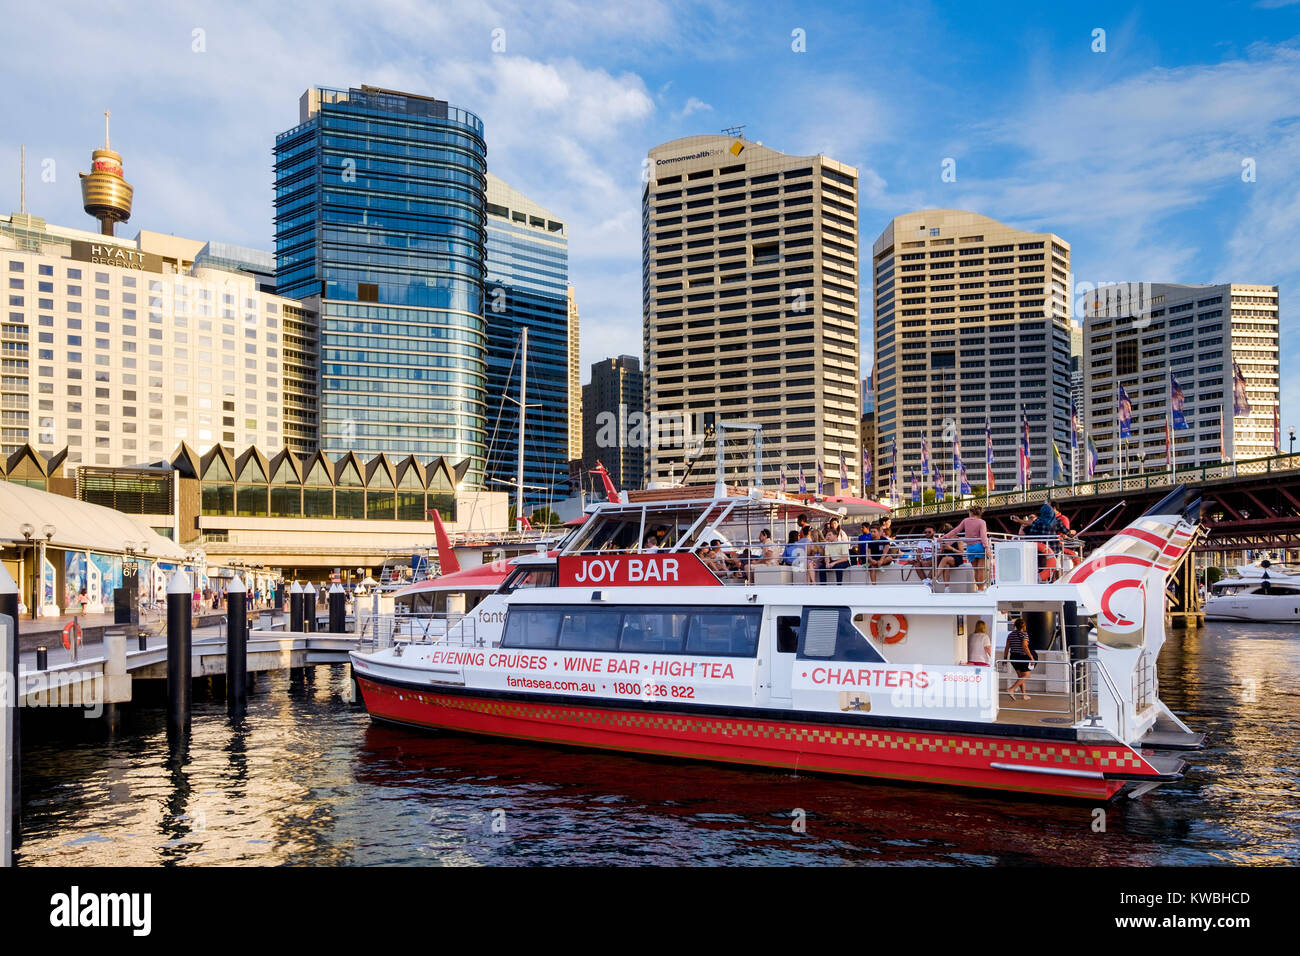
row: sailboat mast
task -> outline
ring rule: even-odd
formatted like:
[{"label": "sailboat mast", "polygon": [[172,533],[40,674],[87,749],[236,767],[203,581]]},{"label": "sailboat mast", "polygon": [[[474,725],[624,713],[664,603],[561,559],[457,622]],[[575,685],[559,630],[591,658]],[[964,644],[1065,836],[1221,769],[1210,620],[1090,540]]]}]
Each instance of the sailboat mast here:
[{"label": "sailboat mast", "polygon": [[516,519],[518,527],[522,529],[524,514],[524,456],[525,452],[524,437],[527,402],[527,353],[528,329],[525,325],[521,334],[521,373],[520,382],[519,419],[517,471],[516,508]]}]

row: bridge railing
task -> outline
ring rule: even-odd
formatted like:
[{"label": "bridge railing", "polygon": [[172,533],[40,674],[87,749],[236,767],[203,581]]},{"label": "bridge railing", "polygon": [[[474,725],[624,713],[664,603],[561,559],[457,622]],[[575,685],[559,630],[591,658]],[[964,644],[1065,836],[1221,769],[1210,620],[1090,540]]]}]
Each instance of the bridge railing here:
[{"label": "bridge railing", "polygon": [[991,508],[1029,504],[1041,504],[1048,500],[1103,496],[1170,487],[1182,483],[1193,483],[1237,477],[1263,475],[1300,470],[1300,452],[1214,464],[1157,471],[1147,470],[1135,475],[1107,476],[1076,483],[1040,487],[988,495],[952,496],[950,501],[923,503],[903,502],[893,508],[892,515],[901,519],[958,513],[973,505]]}]

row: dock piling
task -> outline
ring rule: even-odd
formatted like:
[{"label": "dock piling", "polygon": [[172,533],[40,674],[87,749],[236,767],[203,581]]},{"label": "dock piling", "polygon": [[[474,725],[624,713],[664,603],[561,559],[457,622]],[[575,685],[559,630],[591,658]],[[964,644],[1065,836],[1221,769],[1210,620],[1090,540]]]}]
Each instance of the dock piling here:
[{"label": "dock piling", "polygon": [[3,856],[2,865],[12,865],[11,853],[19,844],[21,816],[20,758],[21,744],[19,693],[19,668],[18,591],[17,584],[4,566],[0,563],[0,631],[4,631],[5,641],[1,643],[5,671],[0,696],[0,707],[5,711],[0,717],[6,739],[0,740],[0,757],[6,758],[0,769],[0,791],[4,791],[0,806],[0,828],[4,833],[4,845],[0,852]]},{"label": "dock piling", "polygon": [[302,588],[295,579],[289,588],[290,620],[289,631],[295,634],[303,631],[303,603]]},{"label": "dock piling", "polygon": [[233,715],[242,715],[246,709],[247,699],[247,644],[248,640],[247,619],[247,590],[240,578],[234,578],[227,590],[226,679],[226,689],[228,712]]},{"label": "dock piling", "polygon": [[340,634],[346,632],[346,592],[340,583],[336,582],[330,588],[328,597],[329,617],[329,631],[334,634]]},{"label": "dock piling", "polygon": [[169,582],[167,590],[167,675],[168,725],[170,730],[185,731],[189,727],[192,699],[192,653],[191,588],[188,573],[178,569]]}]

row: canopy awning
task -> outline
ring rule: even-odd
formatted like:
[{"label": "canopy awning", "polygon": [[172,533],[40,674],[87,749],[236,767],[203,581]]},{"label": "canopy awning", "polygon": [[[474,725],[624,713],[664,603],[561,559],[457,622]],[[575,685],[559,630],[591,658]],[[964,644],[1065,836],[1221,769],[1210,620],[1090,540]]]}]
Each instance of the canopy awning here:
[{"label": "canopy awning", "polygon": [[[12,482],[0,481],[0,542],[38,542],[46,539],[46,529],[52,529],[47,542],[55,547],[71,550],[88,550],[111,554],[125,554],[129,545],[143,559],[183,560],[187,552],[173,541],[159,534],[142,521],[119,511]],[[22,531],[23,525],[31,525],[30,540]]]}]

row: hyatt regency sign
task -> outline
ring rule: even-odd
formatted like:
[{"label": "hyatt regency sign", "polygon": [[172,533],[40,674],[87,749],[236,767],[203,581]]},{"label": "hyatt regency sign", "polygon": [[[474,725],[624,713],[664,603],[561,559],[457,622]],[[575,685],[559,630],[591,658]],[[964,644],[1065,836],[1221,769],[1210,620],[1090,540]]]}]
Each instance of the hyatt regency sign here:
[{"label": "hyatt regency sign", "polygon": [[159,273],[163,272],[161,256],[112,244],[74,240],[71,244],[71,258],[89,263],[109,265],[127,269]]}]

